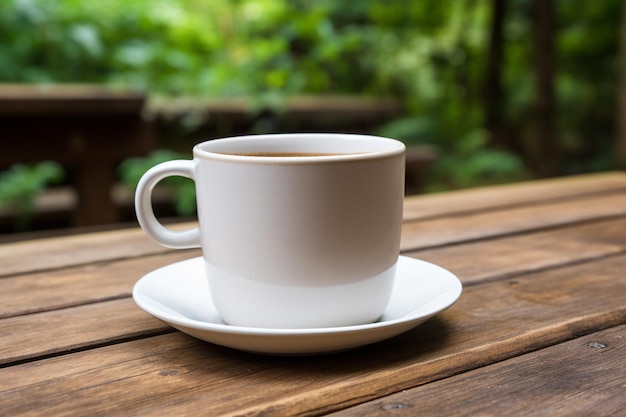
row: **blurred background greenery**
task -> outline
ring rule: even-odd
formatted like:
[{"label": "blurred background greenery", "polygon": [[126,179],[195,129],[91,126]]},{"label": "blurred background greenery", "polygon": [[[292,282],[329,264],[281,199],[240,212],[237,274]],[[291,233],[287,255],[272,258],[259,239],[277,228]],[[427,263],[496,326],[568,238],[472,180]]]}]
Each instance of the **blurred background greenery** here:
[{"label": "blurred background greenery", "polygon": [[[205,0],[4,0],[0,4],[0,82],[48,83],[85,82],[129,87],[144,91],[153,99],[168,100],[176,97],[247,98],[255,109],[280,109],[289,97],[300,95],[351,95],[394,99],[402,103],[403,113],[371,132],[401,139],[409,145],[429,145],[437,148],[437,161],[429,172],[425,189],[432,191],[533,178],[614,169],[615,162],[621,0]],[[126,164],[126,177],[138,170]]]}]

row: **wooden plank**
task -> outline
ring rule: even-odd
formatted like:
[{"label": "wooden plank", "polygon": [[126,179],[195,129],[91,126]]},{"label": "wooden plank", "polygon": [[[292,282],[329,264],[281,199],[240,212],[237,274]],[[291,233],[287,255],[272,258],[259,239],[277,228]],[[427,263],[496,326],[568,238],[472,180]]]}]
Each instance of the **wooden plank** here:
[{"label": "wooden plank", "polygon": [[[626,219],[621,218],[554,230],[496,239],[408,253],[408,255],[442,265],[457,274],[466,285],[578,262],[586,261],[622,253],[626,250]],[[45,311],[129,296],[133,285],[141,276],[161,266],[200,255],[200,250],[186,251],[172,251],[161,254],[97,264],[92,264],[16,276],[0,279],[0,318]]]},{"label": "wooden plank", "polygon": [[3,342],[0,346],[0,365],[10,362],[17,362],[31,358],[35,355],[44,356],[68,352],[97,344],[109,344],[117,341],[130,339],[134,337],[171,332],[173,330],[158,320],[140,311],[130,298],[115,300],[17,317],[0,320],[0,326]]},{"label": "wooden plank", "polygon": [[409,252],[404,254],[446,267],[458,275],[466,286],[490,280],[523,274],[574,263],[587,262],[591,260],[626,252],[626,217],[589,223],[556,229],[481,241]]},{"label": "wooden plank", "polygon": [[137,280],[150,271],[172,263],[201,255],[199,250],[192,251],[172,251],[168,253],[107,263],[91,264],[70,268],[48,271],[27,275],[21,275],[0,279],[0,318],[29,314],[109,300],[129,297],[133,286]]},{"label": "wooden plank", "polygon": [[404,206],[404,217],[408,221],[476,211],[480,211],[524,205],[540,202],[560,200],[573,197],[598,194],[614,191],[626,190],[626,172],[606,172],[524,182],[500,185],[407,197]]},{"label": "wooden plank", "polygon": [[543,416],[574,415],[602,416],[619,415],[626,410],[626,398],[624,394],[624,377],[626,373],[626,326],[619,326],[518,357],[399,393],[333,414],[333,416],[378,416],[388,412],[398,416],[500,416],[523,415]]},{"label": "wooden plank", "polygon": [[[252,355],[213,346],[176,333],[129,342],[0,369],[0,408],[10,415],[36,413],[43,410],[52,415],[105,413],[115,415],[139,413],[143,415],[196,415],[199,409],[208,414],[262,415],[311,415],[327,413],[513,357],[599,330],[626,323],[626,281],[622,272],[626,267],[626,255],[595,262],[468,287],[456,306],[412,331],[382,343],[342,354],[304,358],[277,358]],[[65,351],[56,340],[67,331],[61,327],[38,334],[37,342],[50,352],[50,343],[57,343],[59,351]],[[92,320],[86,305],[81,317],[89,323],[110,313],[100,305]],[[119,326],[109,321],[106,326],[120,328],[137,319],[129,308]],[[115,410],[106,407],[109,398],[115,398]],[[68,319],[78,317],[74,312],[67,312]],[[10,336],[2,341],[13,345]],[[99,345],[101,341],[96,339],[90,342]]]},{"label": "wooden plank", "polygon": [[401,249],[405,251],[475,240],[530,231],[599,219],[626,215],[626,192],[586,197],[570,200],[483,212],[405,223],[402,232]]},{"label": "wooden plank", "polygon": [[[126,229],[48,238],[31,241],[24,241],[0,245],[0,277],[13,275],[21,273],[39,271],[98,262],[169,252],[170,250],[163,247],[153,241],[139,228]],[[180,228],[191,227],[193,224],[181,224],[171,228]]]},{"label": "wooden plank", "polygon": [[95,114],[100,116],[121,115],[139,115],[143,107],[145,100],[144,94],[134,91],[117,89],[99,85],[77,84],[47,85],[13,84],[1,84],[0,89],[0,116],[53,115],[72,115]]}]

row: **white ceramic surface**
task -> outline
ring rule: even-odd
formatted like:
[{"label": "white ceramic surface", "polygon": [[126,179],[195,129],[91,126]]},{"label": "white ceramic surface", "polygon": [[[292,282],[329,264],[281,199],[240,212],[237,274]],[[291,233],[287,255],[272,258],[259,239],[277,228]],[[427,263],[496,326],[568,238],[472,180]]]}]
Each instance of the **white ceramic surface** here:
[{"label": "white ceramic surface", "polygon": [[459,297],[462,291],[462,284],[455,275],[441,267],[421,260],[400,256],[397,265],[397,274],[389,303],[379,320],[373,323],[339,327],[292,329],[260,328],[233,326],[224,323],[211,300],[202,258],[196,258],[168,265],[147,274],[138,281],[133,290],[133,298],[140,308],[185,333],[208,342],[245,351],[268,354],[293,355],[318,354],[346,350],[380,341],[398,335],[415,327],[431,317],[451,306]]},{"label": "white ceramic surface", "polygon": [[[136,198],[137,215],[142,228],[163,245],[176,248],[201,246],[208,270],[209,284],[215,305],[226,323],[251,327],[318,327],[345,326],[369,322],[379,317],[389,299],[399,249],[404,191],[404,145],[396,140],[372,136],[335,134],[284,134],[249,136],[212,140],[194,146],[194,160],[168,161],[149,170],[139,182]],[[151,190],[162,179],[173,174],[193,178],[196,184],[199,228],[180,232],[166,229],[154,218],[150,202]],[[245,156],[240,152],[320,154],[315,156]],[[318,314],[322,305],[326,314]]]}]

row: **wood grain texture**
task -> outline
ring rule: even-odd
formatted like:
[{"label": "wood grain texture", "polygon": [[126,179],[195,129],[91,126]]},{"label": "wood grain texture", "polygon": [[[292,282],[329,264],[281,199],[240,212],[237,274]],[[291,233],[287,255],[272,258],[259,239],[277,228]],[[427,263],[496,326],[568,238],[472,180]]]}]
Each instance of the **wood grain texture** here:
[{"label": "wood grain texture", "polygon": [[[458,303],[449,310],[412,331],[385,342],[342,354],[308,358],[276,358],[251,355],[213,346],[176,333],[129,342],[0,369],[0,408],[9,414],[28,414],[44,409],[55,415],[88,414],[196,415],[199,410],[214,415],[310,415],[323,414],[514,357],[606,328],[626,323],[626,282],[622,272],[626,267],[626,256],[617,256],[594,262],[468,287]],[[92,316],[85,305],[84,320],[95,320],[110,314],[100,306]],[[51,342],[40,333],[39,343]],[[58,328],[55,335],[66,333],[63,328]],[[118,327],[108,321],[106,328]],[[101,343],[97,337],[91,343]]]},{"label": "wood grain texture", "polygon": [[172,251],[162,254],[113,261],[94,263],[72,267],[9,277],[0,280],[0,318],[22,315],[40,312],[127,297],[131,294],[132,288],[139,278],[153,270],[166,265],[200,255],[199,249],[189,251]]},{"label": "wood grain texture", "polygon": [[626,326],[619,326],[498,363],[396,394],[333,414],[334,417],[365,416],[448,416],[452,417],[473,416],[511,416],[515,415],[534,416],[616,416],[624,414],[624,396],[626,368]]},{"label": "wood grain texture", "polygon": [[498,279],[574,263],[587,262],[609,256],[624,253],[626,249],[626,217],[582,224],[567,227],[473,242],[416,251],[406,252],[405,255],[425,260],[445,267],[458,275],[465,285],[472,285],[488,280]]},{"label": "wood grain texture", "polygon": [[564,200],[578,196],[590,196],[607,192],[626,190],[626,172],[608,172],[540,180],[469,189],[407,197],[404,206],[404,217],[408,221],[449,215],[511,207],[550,201]]},{"label": "wood grain texture", "polygon": [[[626,237],[622,231],[626,226],[626,218],[577,226],[549,232],[543,232],[413,253],[417,257],[443,265],[457,274],[465,285],[495,280],[561,266],[566,266],[570,263],[622,254],[626,251]],[[69,319],[79,311],[85,317],[90,317],[90,307],[75,309],[70,308],[129,296],[135,282],[146,273],[167,264],[199,255],[199,251],[174,251],[169,254],[103,263],[15,277],[0,280],[0,317],[25,316],[9,322],[0,322],[0,329],[12,322],[14,328],[19,329],[20,323],[47,322],[49,316],[38,314],[34,319],[29,316],[33,313],[63,309],[62,317]],[[45,355],[43,346],[36,344],[24,350],[23,341],[7,338],[5,343],[13,345],[14,351],[5,350],[0,362],[8,362]],[[55,333],[47,335],[46,331],[57,331],[55,327],[48,327],[44,324],[37,332],[38,336],[47,340],[44,348],[59,351],[70,349],[65,339],[56,338]],[[143,313],[138,309],[129,311],[127,316],[112,316],[119,320],[107,323],[121,333],[111,336],[119,340],[130,337],[128,333],[124,333],[124,320],[142,320]],[[92,344],[105,343],[97,338],[90,339]]]},{"label": "wood grain texture", "polygon": [[570,201],[559,201],[528,206],[481,212],[460,216],[436,218],[425,221],[406,222],[402,230],[401,249],[405,251],[493,237],[520,233],[589,221],[626,215],[626,192],[581,198]]},{"label": "wood grain texture", "polygon": [[[1,415],[284,415],[319,415],[343,410],[349,415],[364,413],[438,414],[442,400],[449,404],[449,415],[503,415],[530,412],[533,405],[542,404],[536,415],[572,414],[571,410],[604,415],[623,410],[624,340],[626,317],[626,198],[626,173],[612,173],[544,181],[407,199],[403,241],[405,254],[438,263],[458,274],[466,286],[458,304],[410,332],[387,341],[344,353],[314,357],[270,357],[247,354],[202,342],[176,331],[141,311],[128,296],[138,277],[162,265],[199,255],[199,251],[171,251],[154,244],[138,229],[99,233],[0,245],[0,395]],[[608,348],[586,346],[596,342]]]},{"label": "wood grain texture", "polygon": [[[47,270],[91,263],[121,259],[151,254],[168,252],[169,250],[152,241],[143,231],[138,228],[126,229],[49,238],[32,241],[25,241],[0,245],[0,277],[13,275],[21,273]],[[175,227],[182,228],[189,227],[194,224],[182,224]]]},{"label": "wood grain texture", "polygon": [[[9,336],[4,340],[13,350],[0,350],[0,363],[42,356],[50,352],[40,350],[42,346],[55,352],[71,349],[68,340],[56,338],[56,330],[79,324],[81,320],[71,318],[79,313],[89,317],[90,306],[76,310],[70,308],[129,297],[134,284],[144,274],[159,267],[188,258],[191,253],[198,257],[201,252],[173,251],[168,254],[109,262],[8,278],[0,280],[0,318],[13,317],[17,319],[2,323],[2,327],[31,329],[34,323],[45,323],[36,333],[44,344],[36,344],[23,349],[23,340]],[[567,265],[571,263],[611,256],[626,252],[626,237],[622,231],[626,229],[626,218],[582,225],[549,232],[544,232],[436,249],[413,253],[418,257],[444,266],[457,274],[465,285],[500,279]],[[123,332],[126,320],[135,320],[142,316],[137,308],[128,317],[111,315],[112,321],[107,324],[122,333],[112,336],[118,339],[128,338],[129,334]],[[51,320],[48,315],[37,314],[32,318],[33,313],[52,312],[51,317],[57,317],[55,310],[63,309],[63,317],[68,317],[66,326],[62,321],[56,326],[44,325]],[[107,343],[97,338],[90,337],[91,344]],[[154,328],[149,328],[148,333],[154,332]]]},{"label": "wood grain texture", "polygon": [[173,331],[168,326],[138,309],[130,298],[120,300],[115,300],[17,317],[3,319],[0,323],[0,332],[3,342],[0,346],[0,364],[23,361],[34,356],[39,357],[62,353],[95,345],[109,344],[117,341]]}]

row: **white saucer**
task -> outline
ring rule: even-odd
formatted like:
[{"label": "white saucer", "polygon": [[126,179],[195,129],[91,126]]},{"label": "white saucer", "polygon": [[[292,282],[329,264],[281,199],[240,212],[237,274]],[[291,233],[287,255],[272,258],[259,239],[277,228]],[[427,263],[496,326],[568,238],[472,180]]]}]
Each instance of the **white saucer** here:
[{"label": "white saucer", "polygon": [[133,290],[133,298],[140,308],[185,333],[202,340],[228,347],[257,353],[295,355],[302,354],[318,354],[346,350],[380,341],[400,334],[413,328],[452,305],[459,297],[462,291],[462,284],[454,274],[438,266],[416,259],[400,256],[394,286],[389,304],[379,321],[368,324],[340,327],[305,329],[274,329],[231,326],[222,321],[211,300],[202,257],[175,263],[148,273],[137,282]]}]

